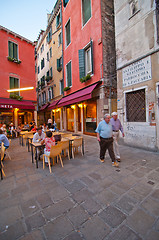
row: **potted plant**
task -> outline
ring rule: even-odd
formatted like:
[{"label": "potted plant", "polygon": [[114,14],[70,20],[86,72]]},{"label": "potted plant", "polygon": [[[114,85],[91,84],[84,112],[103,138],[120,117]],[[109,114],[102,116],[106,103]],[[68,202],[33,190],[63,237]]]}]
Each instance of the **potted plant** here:
[{"label": "potted plant", "polygon": [[89,80],[90,78],[91,80],[91,78],[90,74],[87,74],[86,76],[80,79],[80,82],[83,83]]},{"label": "potted plant", "polygon": [[70,88],[71,87],[66,87],[62,90],[64,91],[68,91]]}]

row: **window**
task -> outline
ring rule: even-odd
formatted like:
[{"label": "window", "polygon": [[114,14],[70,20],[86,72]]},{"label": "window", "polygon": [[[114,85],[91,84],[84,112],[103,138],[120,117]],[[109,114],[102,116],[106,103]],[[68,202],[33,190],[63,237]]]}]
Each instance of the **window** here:
[{"label": "window", "polygon": [[52,56],[52,46],[49,50],[50,54],[50,59]]},{"label": "window", "polygon": [[130,16],[132,16],[139,11],[139,5],[138,0],[129,0]]},{"label": "window", "polygon": [[62,34],[61,32],[58,36],[58,45],[59,47],[62,43]]},{"label": "window", "polygon": [[49,52],[47,52],[47,61],[49,61]]},{"label": "window", "polygon": [[66,25],[65,28],[66,44],[66,48],[70,43],[71,41],[70,28],[70,20],[69,20]]},{"label": "window", "polygon": [[62,57],[58,59],[57,60],[57,71],[59,71],[59,73],[62,69]]},{"label": "window", "polygon": [[63,4],[65,8],[66,6],[69,1],[70,0],[63,0]]},{"label": "window", "polygon": [[71,64],[71,60],[66,66],[66,83],[67,87],[71,87],[72,85],[72,73]]},{"label": "window", "polygon": [[38,65],[38,75],[40,72],[40,67]]},{"label": "window", "polygon": [[41,94],[40,96],[39,94],[38,99],[39,106],[41,106]]},{"label": "window", "polygon": [[46,91],[42,92],[42,104],[45,104],[46,102],[46,92],[44,92]]},{"label": "window", "polygon": [[44,50],[44,44],[43,44],[40,50],[41,52],[41,54]]},{"label": "window", "polygon": [[[14,89],[19,88],[19,79],[17,78],[11,77],[9,78],[10,82],[10,89]],[[19,90],[18,92],[14,92],[10,93],[10,96],[15,94],[16,95],[20,96],[19,95]]]},{"label": "window", "polygon": [[83,24],[84,26],[91,17],[91,0],[82,0],[82,14]]},{"label": "window", "polygon": [[52,39],[52,28],[50,27],[49,31],[46,38],[48,44]]},{"label": "window", "polygon": [[59,13],[56,17],[56,26],[58,29],[59,24],[60,26],[61,20],[61,14]]},{"label": "window", "polygon": [[88,74],[92,75],[94,71],[93,66],[93,41],[92,41],[85,47],[87,48],[81,49],[79,51],[79,71],[80,79],[88,75]]},{"label": "window", "polygon": [[8,42],[9,56],[9,57],[13,58],[18,59],[18,45],[10,41]]},{"label": "window", "polygon": [[146,122],[146,114],[145,97],[145,89],[135,91],[126,93],[126,114],[127,122]]},{"label": "window", "polygon": [[64,93],[63,88],[64,90],[64,83],[63,78],[60,82],[60,94],[63,94]]},{"label": "window", "polygon": [[159,45],[159,0],[156,0],[156,21],[157,35],[157,42]]},{"label": "window", "polygon": [[44,61],[44,57],[41,61],[41,71],[44,67],[45,65]]},{"label": "window", "polygon": [[45,77],[44,75],[41,79],[41,86],[42,88],[45,87]]},{"label": "window", "polygon": [[50,75],[52,78],[53,75],[52,66],[50,69]]},{"label": "window", "polygon": [[53,87],[49,87],[48,90],[48,101],[52,101],[50,100],[53,99]]},{"label": "window", "polygon": [[35,73],[37,73],[37,64],[35,64]]}]

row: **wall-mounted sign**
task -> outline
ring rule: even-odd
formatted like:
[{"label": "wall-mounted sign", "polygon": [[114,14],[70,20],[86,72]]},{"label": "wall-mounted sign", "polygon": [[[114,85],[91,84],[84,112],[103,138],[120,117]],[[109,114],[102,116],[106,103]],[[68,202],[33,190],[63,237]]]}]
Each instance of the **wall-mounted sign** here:
[{"label": "wall-mounted sign", "polygon": [[1,103],[0,108],[13,108],[13,106],[11,105],[2,104]]},{"label": "wall-mounted sign", "polygon": [[136,62],[124,68],[123,68],[122,72],[123,80],[123,87],[125,87],[136,84],[146,81],[150,80],[152,79],[151,66],[151,57],[149,56]]}]

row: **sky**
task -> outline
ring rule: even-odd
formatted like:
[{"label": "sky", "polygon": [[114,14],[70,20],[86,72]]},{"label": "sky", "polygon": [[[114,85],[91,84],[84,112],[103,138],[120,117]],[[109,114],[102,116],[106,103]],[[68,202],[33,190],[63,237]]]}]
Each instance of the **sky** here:
[{"label": "sky", "polygon": [[0,25],[32,41],[36,41],[38,36],[41,29],[45,31],[47,24],[47,13],[51,13],[52,10],[57,0],[0,0]]}]

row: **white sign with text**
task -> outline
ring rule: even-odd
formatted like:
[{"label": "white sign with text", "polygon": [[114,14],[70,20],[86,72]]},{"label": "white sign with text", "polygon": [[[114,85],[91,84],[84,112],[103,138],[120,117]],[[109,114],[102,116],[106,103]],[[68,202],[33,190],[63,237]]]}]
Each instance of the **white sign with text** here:
[{"label": "white sign with text", "polygon": [[123,68],[122,72],[123,80],[123,87],[125,87],[136,84],[146,81],[150,80],[152,79],[151,66],[151,57],[149,56],[136,62],[124,68]]}]

